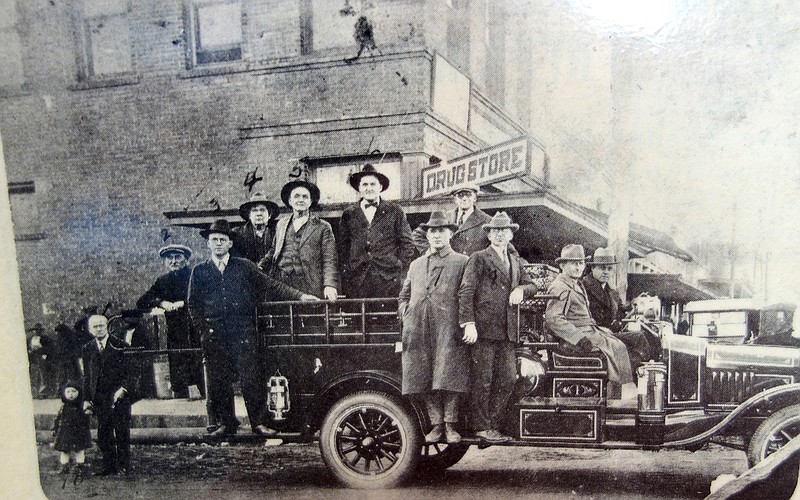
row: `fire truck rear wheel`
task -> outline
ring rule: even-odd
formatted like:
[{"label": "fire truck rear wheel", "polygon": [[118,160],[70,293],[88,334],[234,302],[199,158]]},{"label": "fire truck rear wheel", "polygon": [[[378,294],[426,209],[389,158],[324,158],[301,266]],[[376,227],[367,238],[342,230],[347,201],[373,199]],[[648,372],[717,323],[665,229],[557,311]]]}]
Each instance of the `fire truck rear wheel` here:
[{"label": "fire truck rear wheel", "polygon": [[391,395],[379,392],[359,392],[343,398],[332,406],[322,423],[320,435],[320,448],[323,459],[330,472],[347,487],[361,489],[378,489],[394,487],[410,477],[414,472],[419,462],[422,436],[413,412]]},{"label": "fire truck rear wheel", "polygon": [[443,443],[439,444],[423,445],[421,459],[418,469],[420,473],[435,472],[439,472],[448,468],[460,461],[469,449],[469,445],[461,443],[455,444],[446,444]]},{"label": "fire truck rear wheel", "polygon": [[747,453],[749,467],[752,467],[785,445],[793,438],[800,435],[800,404],[796,404],[784,408],[776,412],[760,424],[750,440]]}]

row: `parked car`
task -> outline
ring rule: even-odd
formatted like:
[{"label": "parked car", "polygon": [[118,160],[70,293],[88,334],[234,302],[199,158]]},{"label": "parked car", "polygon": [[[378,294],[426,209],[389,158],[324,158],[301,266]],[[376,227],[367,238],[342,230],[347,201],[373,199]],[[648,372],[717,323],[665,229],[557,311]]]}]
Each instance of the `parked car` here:
[{"label": "parked car", "polygon": [[[548,296],[540,296],[521,305],[517,355],[518,376],[514,394],[508,406],[502,431],[513,437],[508,446],[655,450],[663,448],[696,450],[710,442],[745,450],[751,466],[764,459],[800,432],[800,348],[716,343],[701,336],[674,335],[671,322],[641,320],[641,326],[661,337],[662,358],[639,367],[639,401],[609,400],[606,395],[607,367],[603,354],[579,352],[548,337],[543,328],[543,310]],[[286,302],[264,304],[258,313],[266,366],[271,371],[269,409],[273,416],[272,424],[284,433],[298,433],[307,440],[318,439],[322,457],[331,474],[345,485],[356,488],[383,488],[397,485],[419,470],[441,470],[459,462],[470,446],[483,446],[480,440],[465,433],[462,443],[424,445],[423,436],[431,428],[423,406],[401,394],[400,374],[402,345],[396,313],[397,299],[366,299],[316,303]]]},{"label": "parked car", "polygon": [[792,336],[792,324],[796,304],[780,303],[768,304],[752,299],[717,299],[690,302],[683,308],[688,317],[689,329],[687,334],[694,337],[707,339],[712,342],[735,344],[743,344],[747,343],[800,346],[800,339]]}]

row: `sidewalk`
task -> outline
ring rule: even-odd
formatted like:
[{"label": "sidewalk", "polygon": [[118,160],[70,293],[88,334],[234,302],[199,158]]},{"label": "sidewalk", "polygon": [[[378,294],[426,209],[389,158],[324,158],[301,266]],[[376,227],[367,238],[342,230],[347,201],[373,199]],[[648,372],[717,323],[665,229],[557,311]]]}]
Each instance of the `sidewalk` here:
[{"label": "sidewalk", "polygon": [[[206,435],[207,417],[205,400],[169,399],[145,399],[137,402],[132,406],[131,442],[140,443],[205,442],[209,440]],[[61,406],[61,401],[57,399],[33,399],[35,428],[37,432],[37,442],[48,442],[52,440],[51,432],[54,420]],[[236,396],[235,401],[235,409],[241,425],[236,436],[224,439],[230,442],[238,441],[265,440],[264,436],[257,436],[251,433],[244,402],[241,396]],[[300,441],[300,435],[295,433],[279,435],[282,440],[293,441]]]}]

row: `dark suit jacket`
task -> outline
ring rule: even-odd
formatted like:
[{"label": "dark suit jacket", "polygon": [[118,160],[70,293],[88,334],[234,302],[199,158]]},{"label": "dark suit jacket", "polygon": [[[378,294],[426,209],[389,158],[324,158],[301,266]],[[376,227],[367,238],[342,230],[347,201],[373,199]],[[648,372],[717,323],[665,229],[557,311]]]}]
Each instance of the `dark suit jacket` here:
[{"label": "dark suit jacket", "polygon": [[[150,288],[137,302],[138,309],[147,311],[158,306],[163,301],[175,302],[187,300],[189,283],[192,271],[188,266],[176,271],[170,272],[159,277]],[[171,347],[177,348],[195,346],[197,340],[193,335],[187,307],[186,305],[176,311],[166,311],[165,315],[168,331],[168,337]]]},{"label": "dark suit jacket", "polygon": [[405,215],[400,206],[393,202],[381,199],[371,225],[367,220],[359,203],[345,207],[340,221],[339,236],[339,262],[341,266],[343,279],[351,283],[358,284],[371,267],[386,279],[402,279],[414,255],[414,248],[411,241],[411,230]]},{"label": "dark suit jacket", "polygon": [[[459,253],[469,256],[478,251],[488,247],[490,243],[487,236],[487,232],[483,229],[483,225],[491,221],[491,217],[481,210],[476,207],[473,212],[458,228],[453,234],[450,242],[452,249]],[[415,247],[421,253],[428,251],[429,245],[426,236],[425,231],[418,227],[413,231],[412,236]],[[455,223],[458,215],[458,208],[448,212],[448,220]]]},{"label": "dark suit jacket", "polygon": [[194,329],[200,333],[203,343],[210,342],[222,348],[231,359],[239,358],[243,342],[255,335],[257,326],[256,307],[260,302],[272,300],[299,300],[302,294],[265,274],[253,263],[246,259],[231,257],[223,275],[211,259],[199,264],[193,269],[189,286],[188,309]]},{"label": "dark suit jacket", "polygon": [[592,317],[598,325],[609,329],[613,331],[619,331],[621,326],[620,321],[624,316],[624,307],[617,291],[609,286],[607,291],[603,289],[602,284],[593,275],[589,274],[580,279],[587,293],[589,301],[589,310]]},{"label": "dark suit jacket", "polygon": [[[305,280],[307,285],[303,292],[322,298],[324,287],[331,286],[341,291],[340,284],[336,243],[330,224],[315,215],[311,215],[302,230],[299,245],[299,257]],[[258,265],[263,269],[269,269],[272,276],[277,277],[287,232],[292,219],[291,215],[280,218],[277,224],[273,252]]]},{"label": "dark suit jacket", "polygon": [[135,390],[138,376],[134,364],[124,354],[123,350],[129,347],[124,341],[109,335],[104,351],[100,354],[96,340],[93,339],[82,347],[81,357],[83,364],[83,393],[86,401],[91,401],[95,406],[104,405],[111,405],[114,393],[121,388],[125,388],[132,403],[137,397]]},{"label": "dark suit jacket", "polygon": [[505,265],[499,256],[492,248],[488,247],[475,253],[469,257],[459,289],[459,325],[474,321],[479,339],[516,341],[517,329],[517,320],[516,307],[509,306],[508,302],[511,291],[518,286],[523,286],[525,298],[533,296],[537,289],[522,267],[526,262],[509,249],[510,270],[511,274],[509,277],[509,267]]},{"label": "dark suit jacket", "polygon": [[274,232],[273,225],[270,221],[265,230],[263,238],[257,238],[253,225],[249,222],[242,226],[233,229],[233,233],[231,238],[233,245],[230,251],[231,256],[243,258],[250,260],[251,262],[258,263],[271,251]]}]

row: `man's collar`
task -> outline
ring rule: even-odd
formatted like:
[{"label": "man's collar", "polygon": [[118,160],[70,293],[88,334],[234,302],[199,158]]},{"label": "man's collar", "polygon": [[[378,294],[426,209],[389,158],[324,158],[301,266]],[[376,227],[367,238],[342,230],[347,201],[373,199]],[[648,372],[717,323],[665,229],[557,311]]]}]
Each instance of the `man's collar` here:
[{"label": "man's collar", "polygon": [[429,248],[428,253],[429,256],[433,256],[436,255],[443,258],[450,254],[453,251],[451,246],[446,246],[434,252],[433,248]]},{"label": "man's collar", "polygon": [[217,258],[216,256],[212,254],[211,258],[215,265],[219,266],[219,263],[222,262],[227,266],[229,262],[230,257],[230,253],[228,253],[221,259]]},{"label": "man's collar", "polygon": [[381,197],[377,197],[371,202],[367,201],[367,200],[362,198],[360,201],[360,205],[363,209],[368,204],[373,205],[377,208],[379,205],[381,201]]},{"label": "man's collar", "polygon": [[504,255],[508,255],[508,248],[507,246],[503,248],[499,248],[494,245],[490,245],[490,248],[496,252],[501,258],[502,259]]}]

